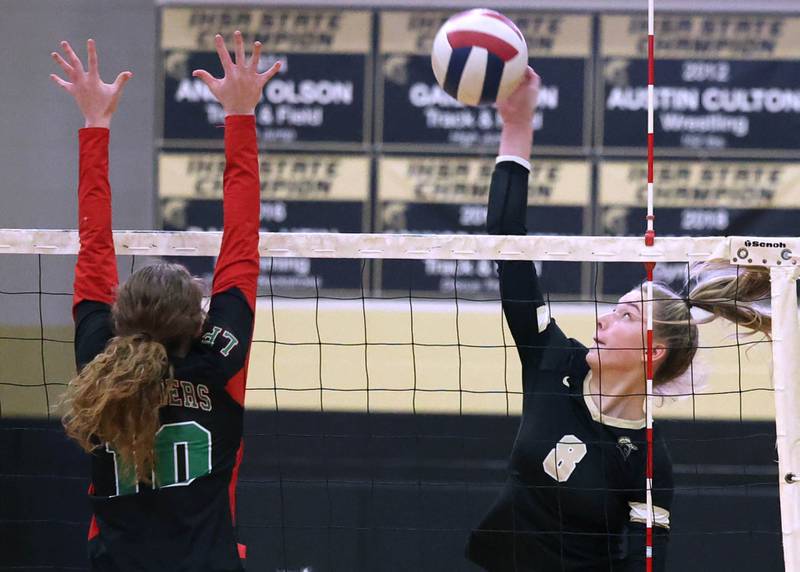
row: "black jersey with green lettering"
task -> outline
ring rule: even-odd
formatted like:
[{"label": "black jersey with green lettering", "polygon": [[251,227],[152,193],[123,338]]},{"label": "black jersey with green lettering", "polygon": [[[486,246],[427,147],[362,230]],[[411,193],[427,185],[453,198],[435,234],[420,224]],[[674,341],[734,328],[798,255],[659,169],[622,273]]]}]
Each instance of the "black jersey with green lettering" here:
[{"label": "black jersey with green lettering", "polygon": [[[509,475],[499,497],[470,537],[466,556],[490,572],[632,572],[645,570],[646,475],[646,438],[644,422],[617,419],[602,415],[588,390],[591,372],[586,361],[587,348],[566,336],[551,317],[532,261],[506,261],[498,263],[503,309],[522,364],[523,412],[509,463]],[[490,234],[526,234],[525,215],[527,204],[528,169],[511,161],[497,165],[491,185],[487,223]],[[672,467],[662,440],[656,436],[654,458],[654,570],[664,571],[672,491]]]},{"label": "black jersey with green lettering", "polygon": [[[92,488],[90,495],[97,534],[89,543],[94,570],[172,570],[179,553],[185,570],[240,570],[241,566],[232,515],[235,510],[230,490],[242,438],[243,408],[225,388],[229,381],[242,371],[250,342],[252,327],[252,311],[240,291],[235,288],[213,296],[204,332],[184,358],[170,358],[175,373],[167,386],[164,406],[160,411],[161,426],[156,436],[154,485],[138,483],[120,466],[113,450],[104,443],[92,454]],[[103,349],[111,335],[110,306],[85,300],[76,306],[76,359],[80,368]]]}]

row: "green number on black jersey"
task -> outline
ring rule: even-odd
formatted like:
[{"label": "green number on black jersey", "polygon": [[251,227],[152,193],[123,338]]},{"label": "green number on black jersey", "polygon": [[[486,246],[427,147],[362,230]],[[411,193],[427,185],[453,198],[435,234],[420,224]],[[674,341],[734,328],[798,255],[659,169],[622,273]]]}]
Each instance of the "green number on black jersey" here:
[{"label": "green number on black jersey", "polygon": [[[196,478],[210,473],[212,465],[211,456],[211,433],[195,421],[164,424],[156,434],[154,447],[155,451],[155,461],[154,488],[188,485]],[[135,472],[119,465],[116,453],[106,444],[106,451],[114,456],[114,463],[116,486],[116,495],[124,495],[133,494],[139,491],[139,485],[135,480]]]},{"label": "green number on black jersey", "polygon": [[195,478],[211,473],[211,433],[195,421],[162,425],[156,436],[155,448],[156,486],[165,487],[177,485],[189,485]]}]

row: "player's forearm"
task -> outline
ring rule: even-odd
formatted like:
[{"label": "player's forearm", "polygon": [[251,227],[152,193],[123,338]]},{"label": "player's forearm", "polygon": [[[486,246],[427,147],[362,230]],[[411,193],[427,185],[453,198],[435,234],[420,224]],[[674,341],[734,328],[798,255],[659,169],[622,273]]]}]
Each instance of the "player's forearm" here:
[{"label": "player's forearm", "polygon": [[118,282],[112,230],[112,217],[111,192],[108,174],[108,161],[109,130],[104,128],[84,128],[79,131],[79,150],[78,225],[81,244],[76,267],[73,306],[84,300],[92,300],[107,303],[113,303]]},{"label": "player's forearm", "polygon": [[502,234],[523,235],[527,233],[526,222],[526,216],[528,185],[528,171],[525,167],[510,161],[497,164],[491,180],[487,213],[487,233],[492,234]]},{"label": "player's forearm", "polygon": [[[527,235],[526,214],[529,170],[514,160],[501,160],[495,169],[491,181],[487,214],[487,233],[498,235]],[[535,315],[535,308],[543,304],[542,296],[533,264],[529,261],[498,261],[498,274],[504,313],[517,345],[527,345],[532,336],[536,331],[536,323],[531,321],[531,315]]]},{"label": "player's forearm", "polygon": [[223,186],[224,225],[222,246],[215,271],[214,294],[235,286],[241,289],[250,304],[254,307],[256,284],[258,273],[258,240],[260,209],[260,187],[258,153],[255,129],[255,119],[253,115],[232,115],[225,118],[225,145],[226,163]]},{"label": "player's forearm", "polygon": [[507,155],[516,156],[528,160],[531,155],[534,132],[533,127],[533,119],[511,122],[504,125],[502,130],[499,151],[499,155]]}]

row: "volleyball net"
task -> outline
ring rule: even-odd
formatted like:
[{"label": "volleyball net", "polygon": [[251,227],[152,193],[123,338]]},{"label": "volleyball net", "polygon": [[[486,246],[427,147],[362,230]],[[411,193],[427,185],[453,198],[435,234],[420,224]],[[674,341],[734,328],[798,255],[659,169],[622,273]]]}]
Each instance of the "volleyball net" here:
[{"label": "volleyball net", "polygon": [[[712,260],[771,267],[773,337],[747,336],[741,328],[718,321],[700,327],[699,348],[686,384],[670,395],[651,396],[657,424],[662,424],[675,471],[675,502],[672,514],[670,569],[692,570],[710,567],[722,550],[746,569],[780,569],[785,556],[788,571],[798,515],[793,483],[800,408],[793,392],[798,372],[797,239],[728,237],[660,238],[648,248],[639,237],[314,234],[261,234],[262,264],[246,400],[245,459],[240,479],[239,524],[255,570],[473,570],[462,555],[467,536],[491,504],[503,480],[524,396],[519,356],[503,316],[494,265],[497,260],[537,260],[550,314],[568,335],[591,347],[598,318],[644,278],[644,261],[656,262],[655,277],[681,287],[697,262]],[[80,556],[86,522],[72,500],[70,517],[44,498],[82,496],[89,477],[80,455],[60,435],[58,401],[74,371],[71,316],[71,285],[78,239],[75,231],[0,230],[0,426],[0,439],[20,461],[0,469],[0,480],[26,491],[0,514],[0,527],[28,529],[33,537],[74,537]],[[121,281],[134,270],[163,258],[180,261],[201,276],[211,268],[222,234],[209,232],[115,232]],[[9,566],[57,569],[57,549],[30,552],[23,546],[10,549]],[[338,279],[326,282],[307,269],[324,261]],[[46,442],[52,453],[32,459],[20,451]],[[776,437],[780,459],[774,465]]]}]

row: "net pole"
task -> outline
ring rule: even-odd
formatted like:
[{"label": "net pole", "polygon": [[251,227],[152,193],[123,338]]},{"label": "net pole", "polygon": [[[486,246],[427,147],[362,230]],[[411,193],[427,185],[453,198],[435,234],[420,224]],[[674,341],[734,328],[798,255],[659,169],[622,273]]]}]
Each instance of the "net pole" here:
[{"label": "net pole", "polygon": [[797,570],[800,565],[800,393],[798,389],[798,374],[800,370],[800,358],[797,353],[800,346],[800,327],[798,317],[796,280],[800,277],[800,268],[795,267],[770,267],[772,318],[772,349],[773,379],[776,421],[776,439],[779,467],[779,489],[785,570]]},{"label": "net pole", "polygon": [[646,321],[647,319],[646,340],[647,349],[646,354],[646,431],[647,451],[646,464],[646,503],[647,509],[646,532],[646,572],[651,572],[653,565],[653,503],[652,499],[653,479],[653,356],[653,270],[655,263],[648,262],[645,264],[647,271],[646,295],[647,299]]},{"label": "net pole", "polygon": [[[653,320],[653,272],[656,262],[645,262],[646,276],[646,294],[645,311],[647,323],[646,336],[646,393],[645,397],[647,454],[646,459],[646,482],[645,486],[647,511],[645,555],[646,571],[653,572],[653,503],[652,498],[653,476]],[[655,246],[654,213],[654,49],[654,0],[648,0],[648,100],[647,123],[647,160],[648,164],[646,229],[644,239],[646,248]]]}]

